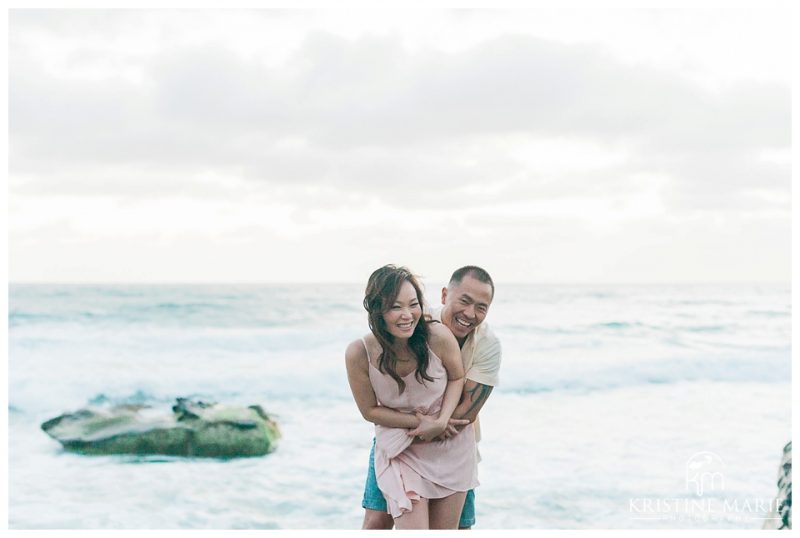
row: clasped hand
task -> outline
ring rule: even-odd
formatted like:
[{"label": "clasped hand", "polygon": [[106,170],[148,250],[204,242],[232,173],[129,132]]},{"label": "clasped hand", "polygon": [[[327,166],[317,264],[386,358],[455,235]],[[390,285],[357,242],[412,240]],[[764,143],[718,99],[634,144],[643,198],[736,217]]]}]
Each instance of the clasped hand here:
[{"label": "clasped hand", "polygon": [[442,440],[449,438],[457,434],[459,430],[456,426],[463,426],[470,423],[468,419],[457,419],[451,418],[444,420],[438,416],[428,415],[418,412],[414,413],[421,422],[418,427],[407,432],[408,435],[425,442],[438,438]]}]

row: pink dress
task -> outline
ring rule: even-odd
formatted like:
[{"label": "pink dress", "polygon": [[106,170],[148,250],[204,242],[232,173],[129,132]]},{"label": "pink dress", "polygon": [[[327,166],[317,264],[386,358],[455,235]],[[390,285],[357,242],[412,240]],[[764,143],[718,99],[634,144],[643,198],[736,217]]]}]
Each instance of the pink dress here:
[{"label": "pink dress", "polygon": [[[375,471],[378,485],[386,500],[389,513],[395,518],[412,509],[411,500],[443,498],[457,492],[467,491],[477,486],[477,457],[474,427],[470,424],[456,436],[442,441],[412,444],[413,438],[407,435],[408,429],[392,428],[376,425]],[[410,413],[417,411],[430,415],[438,413],[441,408],[447,383],[447,374],[441,359],[429,349],[429,363],[427,373],[434,381],[418,382],[413,371],[402,379],[407,386],[401,395],[397,382],[387,374],[381,373],[369,358],[369,377],[379,404],[401,412]]]}]

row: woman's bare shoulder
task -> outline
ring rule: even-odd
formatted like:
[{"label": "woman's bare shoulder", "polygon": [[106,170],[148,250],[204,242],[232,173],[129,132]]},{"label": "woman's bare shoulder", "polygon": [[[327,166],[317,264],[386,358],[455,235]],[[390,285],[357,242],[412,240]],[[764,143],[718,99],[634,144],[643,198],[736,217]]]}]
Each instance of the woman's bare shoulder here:
[{"label": "woman's bare shoulder", "polygon": [[457,347],[457,343],[452,333],[444,324],[437,322],[432,322],[428,324],[430,338],[429,339],[429,343],[432,348],[443,346],[444,347],[452,345],[454,342]]},{"label": "woman's bare shoulder", "polygon": [[437,321],[431,321],[426,324],[429,330],[429,334],[433,337],[446,338],[452,336],[452,331],[442,323]]},{"label": "woman's bare shoulder", "polygon": [[369,345],[369,340],[367,335],[365,337],[354,340],[347,346],[345,354],[346,362],[348,366],[361,366],[366,367],[368,358],[367,351],[365,347],[365,340],[367,345]]}]

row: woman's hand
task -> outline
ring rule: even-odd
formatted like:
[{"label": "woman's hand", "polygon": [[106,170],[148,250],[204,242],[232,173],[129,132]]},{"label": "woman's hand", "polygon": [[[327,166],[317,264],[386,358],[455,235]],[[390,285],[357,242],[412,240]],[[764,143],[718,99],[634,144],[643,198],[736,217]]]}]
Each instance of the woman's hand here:
[{"label": "woman's hand", "polygon": [[418,427],[407,432],[409,436],[417,437],[422,441],[429,441],[444,432],[447,425],[447,422],[440,419],[438,415],[436,416],[426,415],[420,412],[416,412],[415,414],[420,423]]},{"label": "woman's hand", "polygon": [[438,416],[426,415],[418,412],[414,415],[420,420],[420,425],[416,428],[408,431],[408,435],[417,437],[421,441],[429,441],[441,435],[446,430],[449,425],[458,424],[469,424],[468,420],[449,419],[449,421]]}]

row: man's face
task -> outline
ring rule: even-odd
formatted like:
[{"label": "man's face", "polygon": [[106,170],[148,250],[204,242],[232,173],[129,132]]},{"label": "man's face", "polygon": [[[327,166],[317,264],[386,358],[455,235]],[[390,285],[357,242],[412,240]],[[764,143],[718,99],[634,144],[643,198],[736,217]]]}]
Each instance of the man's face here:
[{"label": "man's face", "polygon": [[491,285],[480,281],[467,274],[460,283],[454,284],[442,290],[442,301],[443,307],[441,315],[442,321],[461,342],[485,319],[492,300],[492,290]]}]

